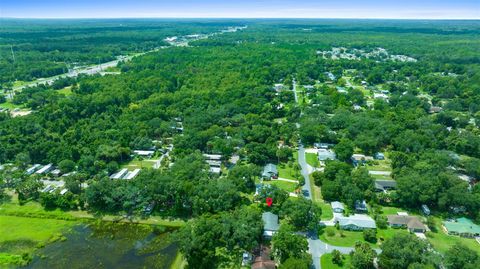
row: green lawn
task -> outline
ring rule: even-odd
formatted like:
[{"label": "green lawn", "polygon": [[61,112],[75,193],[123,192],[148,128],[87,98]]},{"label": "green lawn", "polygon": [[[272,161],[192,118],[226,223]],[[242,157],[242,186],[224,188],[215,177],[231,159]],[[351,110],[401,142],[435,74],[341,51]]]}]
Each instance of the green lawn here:
[{"label": "green lawn", "polygon": [[350,268],[351,259],[350,255],[342,255],[343,259],[343,262],[341,266],[333,263],[332,260],[332,255],[331,253],[327,253],[327,254],[322,255],[320,260],[321,264],[321,267],[327,269],[335,269]]},{"label": "green lawn", "polygon": [[314,167],[318,167],[319,166],[319,162],[318,159],[317,154],[313,153],[305,153],[306,161],[308,164]]},{"label": "green lawn", "polygon": [[[361,242],[366,242],[364,241],[362,232],[352,231],[337,230],[335,227],[325,227],[320,237],[320,239],[326,243],[336,246],[352,247],[354,246],[356,242],[360,241]],[[333,231],[334,235],[328,235],[329,231]]]},{"label": "green lawn", "polygon": [[435,218],[437,230],[436,232],[427,232],[426,234],[427,238],[436,250],[444,254],[449,248],[458,243],[462,244],[477,252],[480,256],[480,245],[475,239],[465,238],[457,236],[452,236],[445,233],[442,228],[441,219]]},{"label": "green lawn", "polygon": [[[2,235],[0,238],[0,265],[25,265],[28,261],[28,257],[32,256],[36,249],[40,248],[49,243],[63,239],[62,233],[66,231],[71,227],[76,224],[76,222],[56,219],[36,218],[9,216],[1,216],[0,218],[0,234]],[[24,256],[26,253],[29,256]]]},{"label": "green lawn", "polygon": [[265,184],[269,184],[277,186],[279,188],[284,190],[288,192],[293,192],[296,190],[297,186],[297,184],[295,183],[283,181],[277,180],[273,180],[271,181],[264,181]]},{"label": "green lawn", "polygon": [[[298,178],[296,178],[296,174],[298,174],[298,177],[301,177],[301,175],[300,171],[296,172],[295,171],[293,168],[294,167],[292,164],[292,167],[288,166],[288,164],[284,163],[279,163],[281,164],[277,165],[277,169],[279,173],[279,177],[289,179],[298,180]],[[294,152],[293,155],[293,159],[292,163],[295,164],[297,163],[298,152]]]},{"label": "green lawn", "polygon": [[321,220],[331,220],[333,217],[333,211],[331,205],[327,203],[323,202],[318,202],[318,204],[321,208],[322,211]]},{"label": "green lawn", "polygon": [[121,166],[121,168],[135,169],[140,168],[138,169],[145,168],[153,168],[154,162],[150,160],[143,160],[133,159],[133,160]]},{"label": "green lawn", "polygon": [[[320,238],[325,242],[335,246],[353,247],[357,241],[366,242],[363,238],[363,233],[360,231],[352,231],[338,230],[334,227],[325,227],[321,234]],[[389,228],[387,229],[377,229],[377,238],[378,240],[376,244],[368,243],[373,247],[378,248],[383,241],[391,238],[396,234],[406,234],[409,232],[405,229],[397,229]],[[333,231],[334,235],[330,236],[328,231]]]},{"label": "green lawn", "polygon": [[389,215],[395,215],[399,212],[407,212],[407,211],[400,208],[394,207],[382,207],[382,215],[386,216]]},{"label": "green lawn", "polygon": [[56,91],[59,92],[57,93],[64,94],[66,96],[68,96],[72,94],[71,86],[69,86],[64,88]]},{"label": "green lawn", "polygon": [[0,104],[0,108],[6,108],[10,109],[21,108],[21,106],[19,106],[7,101],[8,102],[2,103]]},{"label": "green lawn", "polygon": [[391,165],[391,161],[387,159],[383,160],[374,160],[374,164],[369,164],[366,166],[368,170],[377,171],[392,171]]}]

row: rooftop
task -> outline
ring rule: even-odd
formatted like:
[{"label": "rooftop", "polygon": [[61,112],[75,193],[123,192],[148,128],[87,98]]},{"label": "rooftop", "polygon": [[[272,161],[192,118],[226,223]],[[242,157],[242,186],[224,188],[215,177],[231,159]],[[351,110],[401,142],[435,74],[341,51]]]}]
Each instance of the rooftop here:
[{"label": "rooftop", "polygon": [[376,226],[375,222],[370,216],[363,214],[356,214],[346,217],[342,216],[337,218],[337,220],[340,226],[353,225],[360,227],[367,228],[372,228],[372,229],[376,228]]},{"label": "rooftop", "polygon": [[476,234],[480,233],[480,226],[474,223],[469,219],[465,218],[460,218],[455,221],[444,221],[443,223],[448,232],[453,232],[462,234],[463,233],[469,233]]},{"label": "rooftop", "polygon": [[262,215],[262,219],[264,223],[264,230],[269,231],[277,231],[279,228],[278,215],[274,214],[270,212],[264,212]]}]

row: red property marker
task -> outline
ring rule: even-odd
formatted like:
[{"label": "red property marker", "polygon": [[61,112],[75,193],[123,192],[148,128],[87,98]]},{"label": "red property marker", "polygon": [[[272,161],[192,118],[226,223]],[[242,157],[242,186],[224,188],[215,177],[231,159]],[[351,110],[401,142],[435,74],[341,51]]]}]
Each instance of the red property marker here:
[{"label": "red property marker", "polygon": [[266,203],[269,208],[272,204],[273,202],[273,199],[269,197],[266,198]]}]

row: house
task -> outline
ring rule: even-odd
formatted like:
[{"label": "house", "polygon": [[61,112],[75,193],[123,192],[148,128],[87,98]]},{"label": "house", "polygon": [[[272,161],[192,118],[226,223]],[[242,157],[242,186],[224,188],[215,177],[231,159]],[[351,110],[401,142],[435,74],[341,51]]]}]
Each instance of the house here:
[{"label": "house", "polygon": [[53,170],[50,174],[55,177],[59,177],[61,174],[61,173],[60,169],[57,169]]},{"label": "house", "polygon": [[217,160],[217,161],[221,160],[222,156],[223,155],[217,154],[204,154],[202,155],[206,158],[204,159],[211,160]]},{"label": "house", "polygon": [[382,153],[378,152],[374,154],[374,159],[379,160],[383,160],[385,159],[385,155]]},{"label": "house", "polygon": [[278,215],[274,214],[270,212],[265,212],[262,214],[262,218],[264,225],[264,231],[263,236],[266,238],[270,238],[278,231],[279,227]]},{"label": "house", "polygon": [[421,207],[424,214],[428,216],[431,213],[429,207],[427,205],[423,204]]},{"label": "house", "polygon": [[356,231],[368,229],[376,229],[376,225],[374,220],[369,216],[364,214],[355,214],[347,217],[341,216],[342,217],[337,217],[336,220],[338,223],[340,228],[344,230],[356,230]]},{"label": "house", "polygon": [[325,73],[329,80],[333,80],[332,81],[336,79],[335,75],[334,74],[330,72],[327,72]]},{"label": "house", "polygon": [[281,91],[286,87],[282,84],[274,84],[274,87],[273,87],[276,92],[279,92]]},{"label": "house", "polygon": [[26,170],[25,174],[30,175],[32,174],[39,169],[41,165],[40,164],[36,164]]},{"label": "house", "polygon": [[336,201],[332,201],[334,202],[331,202],[331,206],[334,213],[343,213],[345,209],[344,210],[344,205],[340,202]]},{"label": "house", "polygon": [[138,174],[139,174],[140,170],[141,169],[136,169],[132,171],[130,171],[122,178],[128,180],[135,178]]},{"label": "house", "polygon": [[48,164],[46,165],[34,173],[39,174],[45,174],[49,172],[54,169],[53,164]]},{"label": "house", "polygon": [[109,177],[112,179],[121,179],[128,173],[128,169],[124,168],[122,169],[116,173],[113,174]]},{"label": "house", "polygon": [[319,161],[334,160],[336,159],[336,155],[332,150],[320,148],[317,152],[318,158]]},{"label": "house", "polygon": [[442,107],[436,106],[431,106],[429,110],[429,113],[432,114],[441,112],[443,109]]},{"label": "house", "polygon": [[367,205],[365,200],[362,201],[358,200],[355,203],[355,211],[358,213],[364,213],[368,212],[368,210]]},{"label": "house", "polygon": [[209,172],[215,174],[220,174],[221,172],[221,163],[222,155],[218,154],[203,154],[209,166]]},{"label": "house", "polygon": [[347,92],[347,91],[344,87],[338,86],[337,85],[336,89],[338,93],[341,93],[346,94]]},{"label": "house", "polygon": [[397,184],[395,180],[375,180],[375,190],[378,192],[385,192],[389,190],[396,189]]},{"label": "house", "polygon": [[374,158],[370,156],[366,156],[362,154],[354,154],[351,156],[351,160],[354,166],[363,165],[368,161],[372,161],[373,159]]},{"label": "house", "polygon": [[133,153],[139,156],[143,157],[150,158],[154,155],[155,151],[151,150],[134,150]]},{"label": "house", "polygon": [[382,93],[374,93],[374,99],[382,99],[387,100],[388,98],[388,96],[386,94]]},{"label": "house", "polygon": [[262,178],[267,179],[269,179],[268,180],[273,178],[274,179],[278,178],[278,171],[276,165],[270,163],[265,166],[263,171],[262,174]]},{"label": "house", "polygon": [[276,265],[274,261],[270,259],[270,252],[271,252],[270,248],[263,246],[259,246],[261,247],[255,250],[254,251],[254,255],[255,257],[251,267],[253,269],[275,269]]},{"label": "house", "polygon": [[465,218],[459,218],[453,221],[445,221],[443,222],[443,226],[448,234],[451,235],[456,235],[464,237],[471,238],[480,236],[480,226],[474,223],[469,219]]},{"label": "house", "polygon": [[329,149],[332,145],[333,147],[333,144],[325,143],[314,143],[313,145],[315,149]]},{"label": "house", "polygon": [[425,233],[427,229],[425,225],[420,221],[418,217],[405,215],[388,215],[387,217],[389,225],[394,228],[407,228],[410,232],[415,233]]}]

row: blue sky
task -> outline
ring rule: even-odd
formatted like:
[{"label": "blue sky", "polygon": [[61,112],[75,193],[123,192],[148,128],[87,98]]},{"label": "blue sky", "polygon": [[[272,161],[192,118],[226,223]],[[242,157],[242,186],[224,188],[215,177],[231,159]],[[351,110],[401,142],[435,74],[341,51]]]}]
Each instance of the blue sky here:
[{"label": "blue sky", "polygon": [[41,18],[112,18],[135,17],[194,18],[212,17],[229,18],[400,18],[409,19],[413,18],[434,19],[480,19],[480,0],[363,0],[234,0],[133,0],[129,1],[123,0],[0,0],[0,17]]}]

